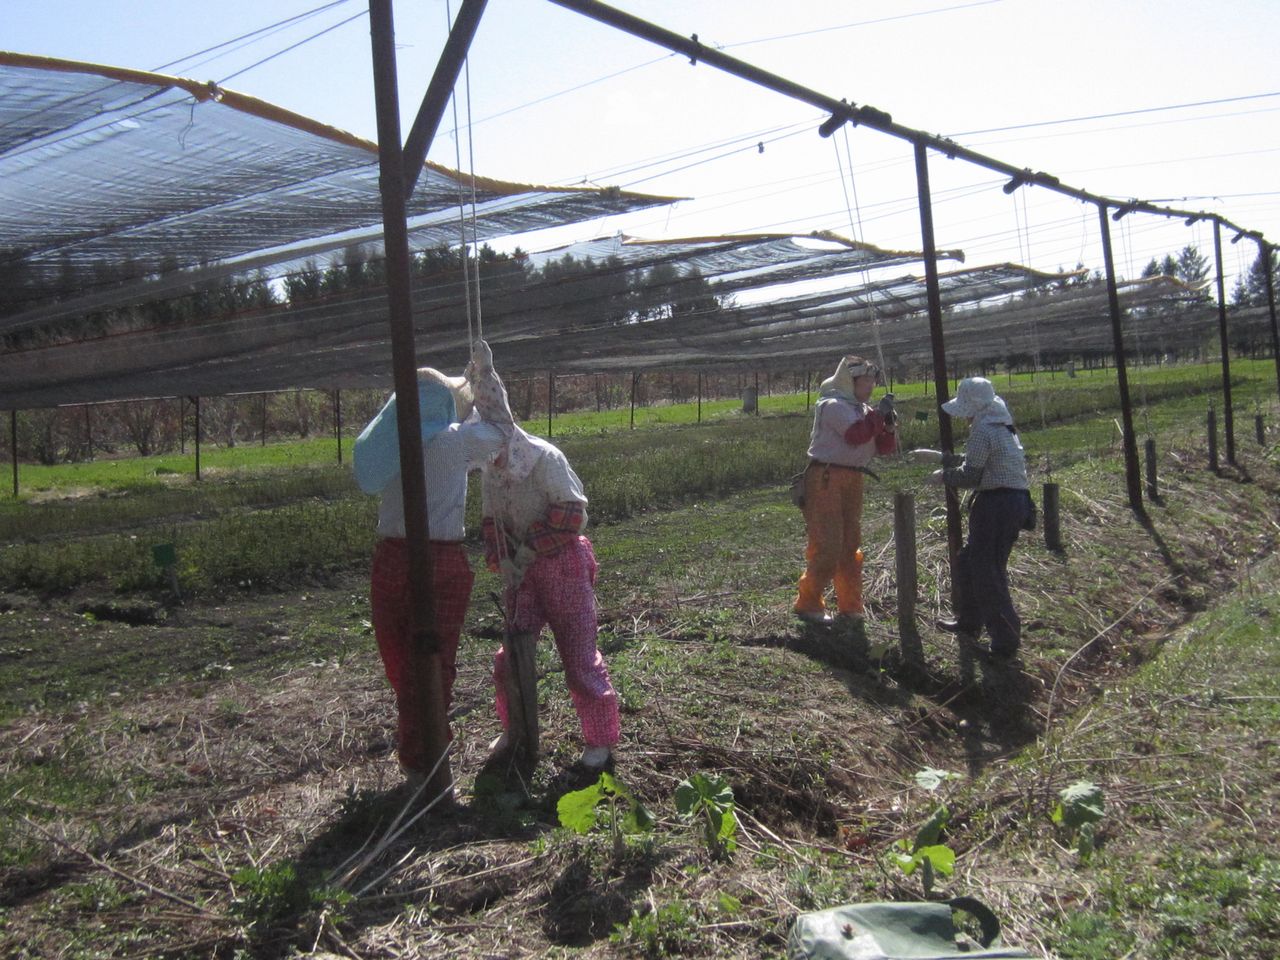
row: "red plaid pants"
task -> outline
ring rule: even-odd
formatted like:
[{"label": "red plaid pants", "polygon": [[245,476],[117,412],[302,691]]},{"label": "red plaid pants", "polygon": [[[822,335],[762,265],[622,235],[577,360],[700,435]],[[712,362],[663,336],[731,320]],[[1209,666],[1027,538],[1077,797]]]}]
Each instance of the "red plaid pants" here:
[{"label": "red plaid pants", "polygon": [[[419,719],[404,709],[405,704],[412,701],[405,694],[405,684],[413,681],[408,669],[412,641],[408,550],[406,540],[399,538],[385,538],[377,544],[373,558],[371,580],[371,605],[373,626],[385,672],[396,695],[398,712],[398,752],[401,765],[406,769],[426,773],[437,758],[426,756],[425,731],[419,728]],[[456,677],[456,654],[474,577],[461,543],[432,541],[429,545],[432,569],[431,591],[435,633],[438,639],[445,715],[450,707],[453,684]]]}]

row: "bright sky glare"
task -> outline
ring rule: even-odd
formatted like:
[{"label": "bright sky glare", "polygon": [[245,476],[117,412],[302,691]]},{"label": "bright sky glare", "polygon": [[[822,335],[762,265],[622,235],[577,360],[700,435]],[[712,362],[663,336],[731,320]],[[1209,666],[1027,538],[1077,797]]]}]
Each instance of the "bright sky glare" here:
[{"label": "bright sky glare", "polygon": [[[614,6],[820,92],[882,109],[903,125],[941,134],[1002,161],[1048,173],[1093,193],[1215,212],[1280,243],[1280,81],[1272,48],[1280,30],[1280,4],[1270,0],[1165,0],[803,0],[616,0]],[[826,140],[815,133],[823,117],[812,108],[606,27],[543,0],[489,0],[457,99],[458,126],[449,113],[429,157],[441,164],[512,180],[553,184],[612,184],[691,200],[565,234],[519,240],[525,249],[621,231],[646,238],[749,232],[831,230],[888,248],[920,248],[913,155],[908,144],[875,131],[849,128]],[[209,79],[376,140],[367,17],[363,0],[223,0],[209,4],[189,0],[2,0],[1,48]],[[969,265],[1013,261],[1041,268],[1101,267],[1096,211],[1040,188],[1003,194],[1003,179],[981,168],[935,155],[929,161],[938,247],[964,249]],[[403,126],[409,128],[460,0],[399,0],[395,10]],[[1135,214],[1111,225],[1119,274],[1136,277],[1148,261],[1192,243],[1213,260],[1213,227]],[[1256,256],[1256,245],[1222,237],[1227,283]],[[296,16],[296,22],[202,55],[194,54]]]}]

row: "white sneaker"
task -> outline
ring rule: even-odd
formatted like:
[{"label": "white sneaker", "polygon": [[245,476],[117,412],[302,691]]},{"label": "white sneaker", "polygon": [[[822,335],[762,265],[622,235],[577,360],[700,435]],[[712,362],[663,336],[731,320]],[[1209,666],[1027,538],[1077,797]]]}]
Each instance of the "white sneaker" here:
[{"label": "white sneaker", "polygon": [[602,770],[609,762],[611,758],[611,749],[605,745],[585,748],[579,761],[581,765],[590,770]]}]

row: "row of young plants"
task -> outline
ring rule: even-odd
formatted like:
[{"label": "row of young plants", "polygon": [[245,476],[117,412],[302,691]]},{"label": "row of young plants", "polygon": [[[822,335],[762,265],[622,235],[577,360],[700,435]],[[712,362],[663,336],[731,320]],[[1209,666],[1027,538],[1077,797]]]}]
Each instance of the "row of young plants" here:
[{"label": "row of young plants", "polygon": [[[95,581],[120,591],[168,590],[169,570],[156,564],[152,548],[167,543],[175,548],[177,582],[184,592],[213,592],[249,585],[280,583],[365,561],[373,544],[375,503],[356,489],[347,468],[332,466],[237,472],[196,485],[174,487],[158,480],[130,484],[114,495],[38,504],[9,504],[0,515],[0,587],[57,594]],[[559,442],[585,483],[593,523],[617,521],[648,510],[782,482],[801,466],[809,429],[809,415],[800,411],[789,415],[738,416],[700,425],[571,436]],[[1023,438],[1033,465],[1055,469],[1082,457],[1111,455],[1120,445],[1113,384],[1086,380],[1045,385],[1017,384],[1006,393],[1023,426]],[[1135,428],[1145,433],[1203,430],[1204,391],[1213,389],[1212,373],[1204,368],[1161,371],[1163,379],[1147,386]],[[907,395],[901,402],[903,444],[908,447],[937,445],[937,423],[927,398]],[[474,483],[466,512],[468,530],[478,530],[479,503]],[[1256,372],[1239,377],[1243,387],[1260,378]]]}]

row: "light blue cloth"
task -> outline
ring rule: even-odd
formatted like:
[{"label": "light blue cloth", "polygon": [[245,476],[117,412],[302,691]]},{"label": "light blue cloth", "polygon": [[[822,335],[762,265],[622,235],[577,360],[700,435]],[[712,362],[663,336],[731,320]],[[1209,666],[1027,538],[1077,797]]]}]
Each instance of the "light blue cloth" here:
[{"label": "light blue cloth", "polygon": [[[353,471],[359,488],[366,493],[380,493],[400,472],[396,398],[393,394],[382,409],[370,422],[356,439],[353,454]],[[455,403],[451,391],[438,382],[418,380],[418,389],[422,439],[424,443],[456,421]]]}]

